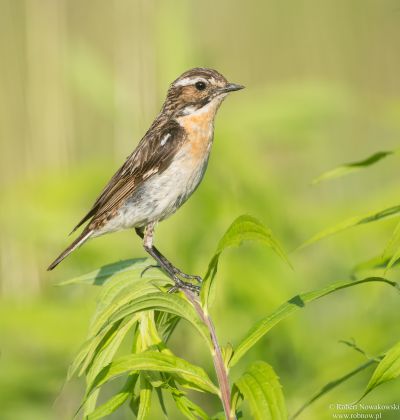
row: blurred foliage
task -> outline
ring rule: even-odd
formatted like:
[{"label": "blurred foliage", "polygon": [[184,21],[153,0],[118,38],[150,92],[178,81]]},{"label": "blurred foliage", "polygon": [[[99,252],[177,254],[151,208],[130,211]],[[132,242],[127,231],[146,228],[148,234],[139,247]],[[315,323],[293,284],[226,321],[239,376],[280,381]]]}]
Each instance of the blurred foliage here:
[{"label": "blurred foliage", "polygon": [[[93,292],[54,287],[57,282],[114,261],[143,255],[140,243],[131,231],[96,239],[71,256],[51,275],[44,271],[50,261],[68,242],[67,234],[90,205],[104,184],[135,146],[161,106],[168,83],[189,67],[203,65],[217,68],[231,80],[246,85],[247,89],[228,99],[217,116],[214,148],[207,174],[199,190],[177,214],[157,228],[156,242],[177,265],[190,272],[202,272],[220,236],[237,214],[251,213],[268,225],[287,249],[293,249],[317,232],[346,219],[399,204],[396,156],[366,170],[310,187],[310,183],[318,175],[345,162],[356,162],[379,151],[399,148],[400,110],[399,2],[395,0],[316,1],[279,0],[238,2],[134,0],[41,0],[2,0],[0,19],[0,151],[1,227],[0,248],[0,399],[2,420],[70,418],[79,405],[83,384],[74,382],[63,387],[66,369],[84,336],[94,299]],[[352,337],[370,354],[380,354],[398,341],[398,297],[384,288],[374,285],[333,295],[283,323],[248,354],[247,364],[256,359],[268,360],[278,374],[285,389],[289,413],[293,413],[324,384],[346,373],[363,362],[362,356],[337,342]],[[255,319],[261,318],[293,295],[348,278],[352,267],[381,253],[397,224],[393,218],[354,228],[289,256],[295,270],[286,269],[273,255],[252,245],[229,251],[220,265],[213,316],[222,341],[240,339]],[[329,404],[356,401],[372,373],[370,367],[310,407],[306,419],[329,419]],[[203,366],[207,366],[195,337],[189,343],[183,327],[170,340],[179,357],[181,347]],[[399,383],[383,384],[365,398],[365,402],[391,403],[399,396]],[[201,405],[213,412],[215,400],[206,400]],[[398,281],[398,269],[394,266],[387,276]],[[386,419],[396,419],[398,412],[386,412]]]}]

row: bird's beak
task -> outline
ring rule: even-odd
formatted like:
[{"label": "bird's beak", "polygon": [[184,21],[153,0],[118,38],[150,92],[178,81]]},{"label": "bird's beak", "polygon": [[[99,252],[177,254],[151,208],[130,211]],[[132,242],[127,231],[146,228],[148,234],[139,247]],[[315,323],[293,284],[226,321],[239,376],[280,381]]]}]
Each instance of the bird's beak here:
[{"label": "bird's beak", "polygon": [[234,91],[237,91],[243,89],[244,87],[245,86],[233,83],[230,83],[225,86],[226,87],[221,88],[221,93],[226,93]]}]

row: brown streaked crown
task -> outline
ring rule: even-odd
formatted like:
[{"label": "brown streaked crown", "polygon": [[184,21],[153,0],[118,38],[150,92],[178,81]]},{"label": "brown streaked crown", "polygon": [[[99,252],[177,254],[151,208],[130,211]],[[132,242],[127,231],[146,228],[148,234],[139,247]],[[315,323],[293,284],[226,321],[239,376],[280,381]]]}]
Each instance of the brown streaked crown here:
[{"label": "brown streaked crown", "polygon": [[172,83],[168,91],[166,100],[164,104],[163,111],[168,112],[178,113],[188,106],[192,105],[198,108],[204,106],[214,98],[221,94],[221,90],[227,86],[228,82],[224,76],[214,69],[202,68],[194,68],[185,72]]}]

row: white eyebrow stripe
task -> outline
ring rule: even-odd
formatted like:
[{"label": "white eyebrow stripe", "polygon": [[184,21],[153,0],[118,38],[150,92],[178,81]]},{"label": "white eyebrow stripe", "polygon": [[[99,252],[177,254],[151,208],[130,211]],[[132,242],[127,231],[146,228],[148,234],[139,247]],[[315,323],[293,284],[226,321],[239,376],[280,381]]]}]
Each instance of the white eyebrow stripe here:
[{"label": "white eyebrow stripe", "polygon": [[171,136],[170,132],[169,134],[168,132],[166,135],[165,134],[161,140],[160,145],[163,146],[164,146],[167,141]]},{"label": "white eyebrow stripe", "polygon": [[205,83],[207,83],[207,80],[201,77],[188,77],[179,81],[174,85],[177,86],[187,86],[195,83],[201,81]]}]

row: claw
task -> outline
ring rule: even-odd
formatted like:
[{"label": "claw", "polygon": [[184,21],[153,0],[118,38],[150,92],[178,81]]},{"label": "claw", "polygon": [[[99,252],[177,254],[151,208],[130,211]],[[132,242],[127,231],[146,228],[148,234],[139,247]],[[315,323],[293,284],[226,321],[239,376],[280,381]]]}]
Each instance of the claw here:
[{"label": "claw", "polygon": [[168,291],[168,293],[172,293],[170,294],[174,293],[180,289],[175,285],[171,287]]},{"label": "claw", "polygon": [[173,266],[174,273],[179,276],[186,279],[193,280],[197,281],[198,283],[202,283],[203,280],[201,276],[187,274],[179,270],[178,268],[174,267]]},{"label": "claw", "polygon": [[192,277],[194,278],[193,279],[197,281],[197,282],[201,284],[203,281],[202,277],[197,275],[196,275]]},{"label": "claw", "polygon": [[185,282],[181,282],[178,288],[182,289],[186,289],[191,291],[199,295],[200,291],[200,287],[192,284],[190,283]]},{"label": "claw", "polygon": [[149,265],[145,268],[143,270],[141,273],[140,277],[144,277],[143,276],[146,272],[147,271],[150,269],[155,268],[161,268],[161,266],[157,264],[152,264],[154,265]]}]

